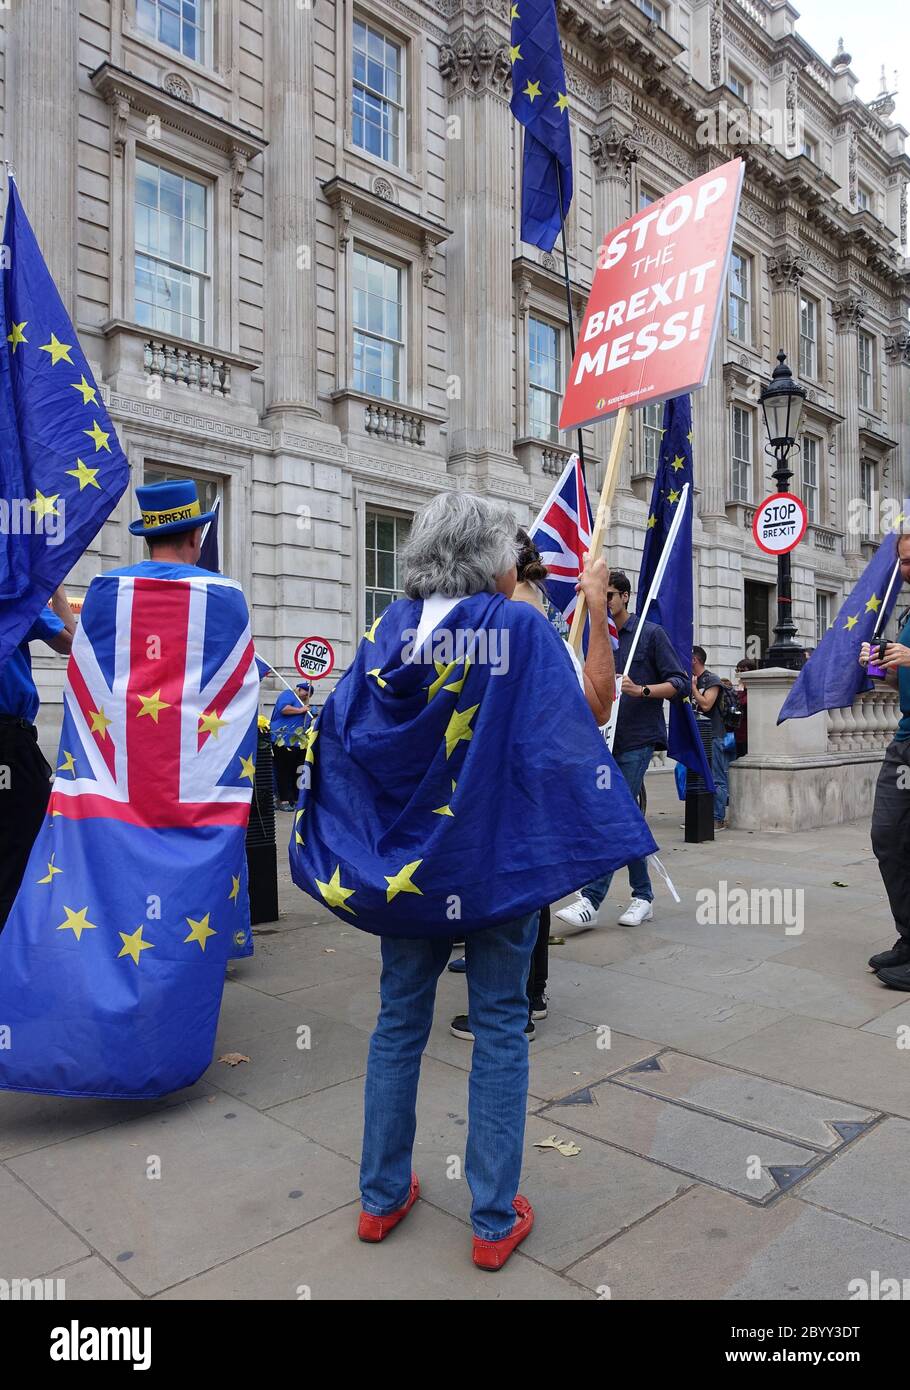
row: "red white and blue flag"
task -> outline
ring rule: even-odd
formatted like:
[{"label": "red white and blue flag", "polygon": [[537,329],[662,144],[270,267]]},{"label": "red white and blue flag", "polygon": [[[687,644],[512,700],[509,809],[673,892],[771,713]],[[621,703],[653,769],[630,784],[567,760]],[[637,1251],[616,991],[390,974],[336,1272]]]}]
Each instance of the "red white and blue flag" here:
[{"label": "red white and blue flag", "polygon": [[0,941],[0,1020],[10,1027],[14,1046],[0,1050],[0,1088],[97,1097],[140,1098],[164,1095],[195,1082],[211,1061],[227,960],[250,951],[250,933],[244,834],[254,787],[259,673],[254,657],[247,606],[239,585],[217,576],[148,578],[129,571],[96,578],[87,592],[67,671],[61,739],[49,807]]},{"label": "red white and blue flag", "polygon": [[[590,550],[593,520],[582,463],[577,454],[573,454],[529,532],[548,570],[548,576],[542,586],[551,604],[560,613],[567,624],[571,625],[577,600],[577,583],[584,567],[584,556]],[[618,649],[618,633],[612,617],[608,612],[608,625],[614,650]]]}]

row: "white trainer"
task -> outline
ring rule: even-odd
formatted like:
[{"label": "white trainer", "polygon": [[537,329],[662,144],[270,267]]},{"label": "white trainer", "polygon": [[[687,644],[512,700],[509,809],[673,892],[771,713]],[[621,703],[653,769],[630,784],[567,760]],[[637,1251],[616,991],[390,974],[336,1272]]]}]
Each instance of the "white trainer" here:
[{"label": "white trainer", "polygon": [[598,910],[593,905],[584,895],[580,894],[576,901],[557,911],[556,916],[568,925],[579,930],[584,930],[592,926]]},{"label": "white trainer", "polygon": [[636,926],[653,918],[653,908],[651,902],[637,897],[633,897],[628,908],[618,919],[619,925],[630,926]]}]

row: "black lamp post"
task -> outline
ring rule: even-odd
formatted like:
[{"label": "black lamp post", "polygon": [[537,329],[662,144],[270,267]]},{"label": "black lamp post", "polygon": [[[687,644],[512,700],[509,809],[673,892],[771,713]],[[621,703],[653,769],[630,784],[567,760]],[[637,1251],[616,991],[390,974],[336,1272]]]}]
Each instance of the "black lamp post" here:
[{"label": "black lamp post", "polygon": [[[776,459],[774,479],[778,493],[787,493],[793,475],[788,463],[790,451],[795,446],[807,391],[793,377],[790,369],[786,364],[786,354],[781,350],[770,383],[763,388],[759,398],[763,410],[769,442],[764,449]],[[781,667],[794,670],[801,669],[805,660],[803,650],[796,640],[797,631],[792,615],[791,574],[790,552],[778,555],[778,617],[774,640],[763,663],[764,667]]]}]

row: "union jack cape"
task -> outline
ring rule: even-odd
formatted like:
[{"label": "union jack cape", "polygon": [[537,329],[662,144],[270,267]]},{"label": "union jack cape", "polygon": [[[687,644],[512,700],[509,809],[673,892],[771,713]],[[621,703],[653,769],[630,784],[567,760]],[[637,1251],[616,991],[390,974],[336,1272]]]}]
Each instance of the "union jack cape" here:
[{"label": "union jack cape", "polygon": [[0,1022],[9,1027],[10,1045],[0,1051],[0,1088],[72,1095],[141,1098],[163,1095],[195,1082],[211,1061],[226,962],[250,946],[244,841],[253,786],[259,680],[244,595],[235,582],[178,565],[173,578],[154,577],[166,567],[149,563],[95,579],[87,592],[67,671],[60,747],[49,807],[0,942]]}]

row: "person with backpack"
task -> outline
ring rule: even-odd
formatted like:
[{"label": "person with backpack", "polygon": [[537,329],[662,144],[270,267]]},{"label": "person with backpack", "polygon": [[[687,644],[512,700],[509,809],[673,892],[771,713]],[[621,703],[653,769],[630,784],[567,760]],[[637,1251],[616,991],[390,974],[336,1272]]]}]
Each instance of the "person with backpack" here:
[{"label": "person with backpack", "polygon": [[735,730],[741,721],[742,712],[734,690],[726,688],[721,678],[706,668],[706,651],[697,645],[693,649],[691,695],[697,714],[710,722],[712,735],[712,774],[715,785],[714,804],[715,830],[727,829],[726,814],[728,799],[728,770],[735,753]]}]

